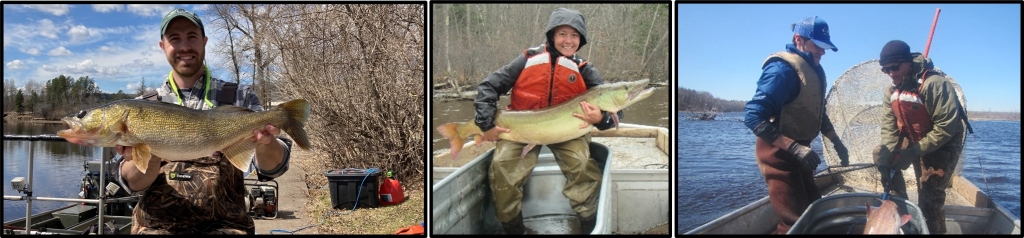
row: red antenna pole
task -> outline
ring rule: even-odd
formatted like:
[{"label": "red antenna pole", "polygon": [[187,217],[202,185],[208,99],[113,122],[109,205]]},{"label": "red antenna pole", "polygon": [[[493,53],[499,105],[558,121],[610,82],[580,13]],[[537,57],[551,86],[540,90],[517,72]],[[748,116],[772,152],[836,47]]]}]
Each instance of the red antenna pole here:
[{"label": "red antenna pole", "polygon": [[[924,50],[923,57],[927,59],[932,40],[939,16],[941,9],[937,8],[933,19],[933,23],[930,31],[926,46]],[[922,82],[924,79],[926,74],[922,74]]]}]

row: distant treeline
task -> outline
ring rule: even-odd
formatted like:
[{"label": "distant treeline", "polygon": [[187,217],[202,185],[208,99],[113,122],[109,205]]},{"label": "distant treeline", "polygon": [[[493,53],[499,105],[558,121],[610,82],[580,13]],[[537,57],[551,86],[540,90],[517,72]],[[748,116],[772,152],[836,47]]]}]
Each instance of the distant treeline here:
[{"label": "distant treeline", "polygon": [[1016,121],[1020,121],[1020,112],[1003,112],[981,111],[968,111],[968,118],[971,120],[999,120]]},{"label": "distant treeline", "polygon": [[726,100],[715,97],[708,92],[704,91],[699,91],[681,87],[677,89],[677,107],[679,111],[705,112],[706,111],[729,112],[743,112],[746,102],[743,100]]},{"label": "distant treeline", "polygon": [[130,98],[141,94],[141,90],[135,94],[126,94],[120,90],[116,93],[105,93],[99,90],[94,79],[87,76],[82,76],[77,79],[64,75],[60,75],[41,84],[35,81],[29,81],[23,88],[16,87],[13,79],[5,79],[4,86],[4,101],[3,108],[4,112],[31,113],[36,117],[52,120],[57,120],[76,111],[97,106],[115,100]]}]

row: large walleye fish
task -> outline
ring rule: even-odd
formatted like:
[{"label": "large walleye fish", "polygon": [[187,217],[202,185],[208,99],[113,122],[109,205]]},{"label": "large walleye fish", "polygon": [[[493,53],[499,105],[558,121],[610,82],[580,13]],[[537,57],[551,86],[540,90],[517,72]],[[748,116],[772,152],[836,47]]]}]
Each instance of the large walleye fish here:
[{"label": "large walleye fish", "polygon": [[165,161],[184,161],[209,156],[218,150],[237,168],[244,171],[250,166],[255,150],[255,143],[246,138],[252,137],[254,130],[263,129],[267,123],[285,131],[301,149],[309,150],[310,144],[304,127],[310,112],[310,106],[306,100],[298,99],[283,103],[271,110],[258,112],[245,108],[229,105],[219,106],[210,110],[197,110],[169,103],[138,99],[128,99],[116,101],[63,118],[62,121],[71,128],[60,131],[56,134],[74,144],[108,147],[119,145],[133,147],[132,156],[138,169],[145,173],[152,155],[157,156]]},{"label": "large walleye fish", "polygon": [[896,204],[890,200],[883,200],[882,204],[878,207],[873,207],[867,204],[867,220],[865,225],[863,234],[901,234],[901,230],[900,227],[905,224],[913,217],[909,214],[899,215]]},{"label": "large walleye fish", "polygon": [[[603,111],[612,112],[614,122],[618,127],[618,119],[615,113],[632,104],[649,96],[653,93],[653,88],[644,90],[649,80],[644,79],[633,82],[624,82],[604,84],[591,88],[585,93],[565,102],[541,110],[507,111],[498,111],[495,116],[495,125],[509,129],[509,132],[498,134],[501,139],[529,144],[522,151],[521,158],[536,145],[543,145],[564,142],[584,135],[590,132],[593,126],[578,118],[573,116],[573,113],[583,114],[580,102],[585,101],[594,105]],[[481,130],[472,120],[468,122],[449,123],[442,125],[437,128],[440,134],[450,141],[452,158],[455,158],[464,145],[464,138],[476,134],[475,139],[477,143],[482,142]]]}]

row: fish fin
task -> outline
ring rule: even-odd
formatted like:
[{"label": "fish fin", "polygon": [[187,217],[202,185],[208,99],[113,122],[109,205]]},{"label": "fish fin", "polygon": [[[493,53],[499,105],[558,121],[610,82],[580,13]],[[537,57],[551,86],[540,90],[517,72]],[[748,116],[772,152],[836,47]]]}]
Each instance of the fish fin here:
[{"label": "fish fin", "polygon": [[276,107],[275,110],[283,110],[286,114],[287,120],[280,128],[286,132],[300,148],[308,151],[312,148],[307,134],[304,128],[310,114],[310,104],[304,99],[296,99],[281,104]]},{"label": "fish fin", "polygon": [[437,127],[438,132],[444,137],[450,141],[451,154],[454,161],[457,155],[461,150],[464,143],[463,139],[458,131],[458,123],[447,123]]},{"label": "fish fin", "polygon": [[237,168],[242,171],[247,171],[252,163],[253,155],[255,152],[255,143],[247,139],[243,139],[221,150],[221,152],[229,161],[233,165]]},{"label": "fish fin", "polygon": [[611,113],[611,117],[617,131],[619,128],[619,121],[618,114],[616,113]]},{"label": "fish fin", "polygon": [[479,147],[481,143],[484,143],[483,136],[479,134],[478,134],[474,136],[474,145],[477,147]]},{"label": "fish fin", "polygon": [[911,221],[912,217],[910,214],[906,214],[901,216],[900,223],[901,225],[906,224],[910,219]]},{"label": "fish fin", "polygon": [[152,158],[151,148],[145,144],[136,144],[132,146],[132,158],[137,168],[144,174],[145,174],[148,168],[149,162]]},{"label": "fish fin", "polygon": [[525,158],[525,154],[526,154],[534,148],[537,144],[533,143],[531,143],[524,147],[521,153],[521,157],[519,158]]}]

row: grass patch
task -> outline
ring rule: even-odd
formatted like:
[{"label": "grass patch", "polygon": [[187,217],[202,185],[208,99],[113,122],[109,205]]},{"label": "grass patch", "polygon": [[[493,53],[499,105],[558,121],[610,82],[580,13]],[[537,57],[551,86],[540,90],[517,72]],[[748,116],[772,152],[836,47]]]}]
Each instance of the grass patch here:
[{"label": "grass patch", "polygon": [[312,227],[306,229],[299,233],[308,234],[307,230],[317,234],[394,234],[401,228],[425,222],[426,217],[425,204],[426,195],[421,181],[401,181],[406,198],[401,204],[371,208],[359,208],[353,211],[351,207],[340,209],[333,209],[327,180],[322,172],[328,169],[322,161],[322,157],[306,151],[294,150],[293,153],[299,151],[297,156],[304,159],[292,160],[295,165],[302,166],[306,172],[306,176],[304,180],[309,188],[307,192],[308,202],[305,212],[309,215]]},{"label": "grass patch", "polygon": [[393,234],[404,227],[425,222],[424,199],[424,191],[412,191],[406,194],[407,198],[403,203],[391,206],[383,206],[375,208],[359,208],[354,211],[350,208],[340,209],[332,209],[329,191],[325,190],[314,190],[314,196],[307,208],[312,217],[316,218],[316,222],[323,222],[322,225],[310,229],[317,229],[319,234]]}]

